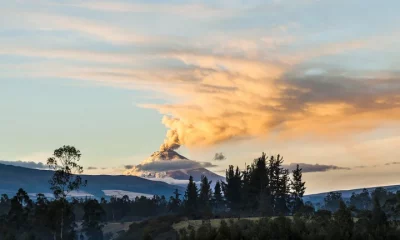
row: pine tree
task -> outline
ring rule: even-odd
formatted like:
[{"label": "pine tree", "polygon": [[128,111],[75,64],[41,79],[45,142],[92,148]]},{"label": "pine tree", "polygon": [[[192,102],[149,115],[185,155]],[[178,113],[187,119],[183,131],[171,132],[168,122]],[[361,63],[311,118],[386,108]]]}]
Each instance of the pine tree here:
[{"label": "pine tree", "polygon": [[290,199],[289,198],[290,189],[289,182],[289,171],[286,169],[282,169],[281,167],[278,180],[278,184],[275,199],[275,210],[277,214],[280,214],[285,215],[289,212],[288,205]]},{"label": "pine tree", "polygon": [[234,174],[233,165],[229,165],[228,169],[226,171],[226,182],[222,182],[222,187],[224,194],[225,197],[230,207],[231,207],[233,201],[234,201],[233,197],[234,193],[234,182],[233,184]]},{"label": "pine tree", "polygon": [[282,167],[283,162],[283,158],[279,154],[277,157],[271,156],[269,162],[269,190],[271,194],[271,201],[274,207],[275,214],[286,214],[288,211],[287,205],[288,201],[289,189],[289,176],[288,170]]},{"label": "pine tree", "polygon": [[266,164],[267,158],[265,153],[262,153],[262,156],[259,158],[254,160],[253,164],[247,168],[249,177],[249,192],[248,194],[250,199],[249,200],[253,203],[251,207],[254,209],[259,208],[264,208],[259,204],[267,204],[266,199],[270,195],[269,186],[269,178],[268,169]]},{"label": "pine tree", "polygon": [[202,176],[201,179],[200,191],[199,196],[199,200],[203,203],[201,204],[209,205],[210,199],[211,201],[212,194],[211,185],[212,181],[208,181],[208,179],[206,176]]},{"label": "pine tree", "polygon": [[295,212],[299,210],[303,204],[302,203],[302,198],[304,194],[306,189],[305,184],[306,183],[302,181],[302,170],[299,166],[297,163],[296,169],[292,171],[292,178],[291,182],[290,187],[292,191],[291,193],[293,198],[293,204],[292,202],[293,208],[293,212]]},{"label": "pine tree", "polygon": [[235,171],[234,168],[231,164],[226,172],[226,183],[223,183],[223,187],[224,195],[231,209],[236,210],[240,207],[241,202],[242,180],[242,176],[238,167],[237,167]]},{"label": "pine tree", "polygon": [[194,183],[193,178],[194,177],[190,176],[189,181],[185,194],[185,203],[186,213],[189,215],[193,215],[196,213],[198,205],[198,191],[195,181]]},{"label": "pine tree", "polygon": [[246,166],[246,170],[242,171],[241,182],[240,201],[241,202],[240,206],[243,210],[244,209],[252,210],[255,204],[257,204],[256,198],[252,192],[251,178],[252,170],[253,172],[252,166]]},{"label": "pine tree", "polygon": [[292,178],[291,183],[292,195],[296,198],[302,198],[304,194],[306,189],[305,184],[306,183],[302,181],[302,167],[301,169],[297,163],[296,169],[292,171]]},{"label": "pine tree", "polygon": [[279,193],[280,189],[281,179],[280,180],[283,169],[282,166],[283,160],[280,156],[279,154],[276,159],[274,156],[272,156],[270,157],[269,164],[269,186],[271,193],[271,195],[275,196]]},{"label": "pine tree", "polygon": [[199,196],[199,202],[200,208],[202,211],[204,216],[205,215],[212,215],[211,208],[211,200],[212,196],[211,183],[213,181],[208,181],[208,179],[206,176],[202,176],[201,178],[201,182]]},{"label": "pine tree", "polygon": [[214,208],[218,211],[222,206],[223,208],[223,199],[221,186],[220,181],[217,181],[215,187],[214,186],[213,202]]}]

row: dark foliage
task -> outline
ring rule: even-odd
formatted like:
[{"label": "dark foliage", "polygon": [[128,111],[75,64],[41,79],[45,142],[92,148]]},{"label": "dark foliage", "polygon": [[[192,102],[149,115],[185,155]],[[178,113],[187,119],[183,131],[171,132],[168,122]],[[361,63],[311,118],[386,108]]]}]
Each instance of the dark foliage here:
[{"label": "dark foliage", "polygon": [[[75,173],[79,173],[82,169],[77,163],[81,155],[74,147],[65,146],[55,151],[53,160],[48,161],[56,170],[50,182],[56,198],[49,200],[42,194],[38,194],[35,200],[30,199],[26,191],[21,189],[11,198],[4,194],[0,198],[0,240],[70,240],[83,238],[93,240],[111,239],[112,234],[103,235],[102,229],[107,222],[135,221],[126,232],[120,232],[117,240],[134,239],[185,239],[192,240],[305,239],[400,239],[400,233],[397,221],[400,211],[400,192],[393,194],[380,187],[370,193],[364,189],[360,194],[353,193],[347,206],[340,193],[331,192],[326,195],[323,207],[316,212],[311,202],[304,203],[302,199],[306,188],[302,178],[302,169],[297,166],[290,179],[288,170],[282,167],[283,159],[280,155],[268,157],[263,154],[244,170],[230,166],[226,172],[226,182],[217,182],[212,192],[211,182],[203,176],[198,190],[195,182],[190,178],[183,200],[180,192],[176,189],[168,201],[164,196],[138,197],[131,199],[127,196],[120,198],[113,197],[108,200],[103,198],[99,201],[95,199],[67,199],[68,193],[84,185],[84,181],[76,177]],[[191,219],[202,219],[201,226],[191,226],[175,231],[174,224]],[[225,218],[217,226],[212,218]],[[240,219],[240,217],[262,217],[256,220]]]}]

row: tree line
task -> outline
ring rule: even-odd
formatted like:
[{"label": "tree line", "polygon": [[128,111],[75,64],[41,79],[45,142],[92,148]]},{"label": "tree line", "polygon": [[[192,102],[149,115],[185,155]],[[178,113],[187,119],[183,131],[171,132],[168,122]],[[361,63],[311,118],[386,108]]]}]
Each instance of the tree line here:
[{"label": "tree line", "polygon": [[176,204],[174,211],[180,211],[188,216],[195,218],[204,217],[208,217],[220,214],[225,215],[228,211],[230,215],[237,214],[247,216],[261,216],[284,215],[292,214],[300,209],[304,206],[302,199],[306,189],[305,184],[302,179],[302,169],[297,165],[296,169],[292,171],[292,176],[290,177],[289,171],[283,167],[283,158],[279,155],[276,157],[272,156],[268,158],[264,152],[263,154],[244,170],[231,165],[226,171],[226,182],[217,182],[213,191],[211,187],[212,182],[205,176],[202,176],[199,188],[190,176],[183,200],[179,200],[180,196],[176,192],[174,200]]},{"label": "tree line", "polygon": [[[359,193],[353,193],[348,200],[344,201],[340,192],[331,192],[326,195],[322,204],[302,201],[306,188],[302,176],[302,169],[298,166],[291,173],[283,167],[283,159],[280,155],[267,157],[264,153],[243,169],[232,166],[227,167],[225,181],[219,181],[214,184],[204,175],[198,185],[190,175],[184,194],[175,189],[169,198],[155,195],[151,198],[139,197],[131,199],[127,196],[96,199],[90,198],[73,198],[69,194],[89,184],[79,176],[84,170],[79,164],[81,152],[72,146],[64,146],[55,150],[53,156],[46,163],[55,172],[49,181],[49,185],[54,197],[48,198],[43,194],[37,194],[36,199],[31,199],[27,192],[21,189],[11,198],[4,194],[0,198],[0,239],[9,240],[36,240],[43,239],[62,240],[83,239],[98,240],[109,239],[113,236],[103,234],[103,228],[107,222],[141,221],[131,225],[128,231],[119,235],[118,240],[133,239],[155,239],[160,234],[169,233],[169,239],[305,239],[398,239],[399,234],[397,220],[400,216],[400,192],[392,193],[382,188],[378,188],[371,192],[365,189]],[[200,219],[204,223],[198,228],[183,228],[178,231],[172,227],[176,222]],[[216,227],[213,223],[216,219],[222,219]],[[252,216],[255,221],[243,219]]]}]

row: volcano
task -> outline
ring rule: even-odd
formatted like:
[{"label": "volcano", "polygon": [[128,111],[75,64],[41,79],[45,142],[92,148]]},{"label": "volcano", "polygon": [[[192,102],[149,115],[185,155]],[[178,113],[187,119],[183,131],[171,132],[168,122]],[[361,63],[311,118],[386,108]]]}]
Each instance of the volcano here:
[{"label": "volcano", "polygon": [[181,155],[175,151],[171,149],[165,149],[167,150],[158,151],[154,152],[151,156],[139,164],[128,170],[124,172],[124,174],[137,176],[149,179],[159,180],[169,182],[172,180],[178,180],[176,181],[172,181],[172,183],[181,185],[186,184],[186,179],[187,181],[191,175],[195,181],[201,181],[201,176],[205,176],[214,183],[225,179],[221,176],[216,174],[209,170],[205,168],[204,163],[199,162],[191,160]]}]

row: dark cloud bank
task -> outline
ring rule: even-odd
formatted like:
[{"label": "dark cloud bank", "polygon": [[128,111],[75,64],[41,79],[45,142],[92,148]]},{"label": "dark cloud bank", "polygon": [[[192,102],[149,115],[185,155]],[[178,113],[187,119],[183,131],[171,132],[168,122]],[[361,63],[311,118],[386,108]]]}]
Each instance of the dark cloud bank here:
[{"label": "dark cloud bank", "polygon": [[221,161],[226,159],[226,157],[222,154],[224,153],[215,153],[214,160],[217,161]]},{"label": "dark cloud bank", "polygon": [[127,170],[131,170],[130,169],[134,168],[134,165],[126,165],[123,167]]},{"label": "dark cloud bank", "polygon": [[288,165],[284,165],[284,167],[291,171],[295,169],[296,169],[297,164],[298,164],[301,169],[302,167],[303,173],[316,172],[323,172],[331,170],[350,170],[351,168],[335,166],[336,165],[325,165],[315,164],[299,163],[292,163]]}]

